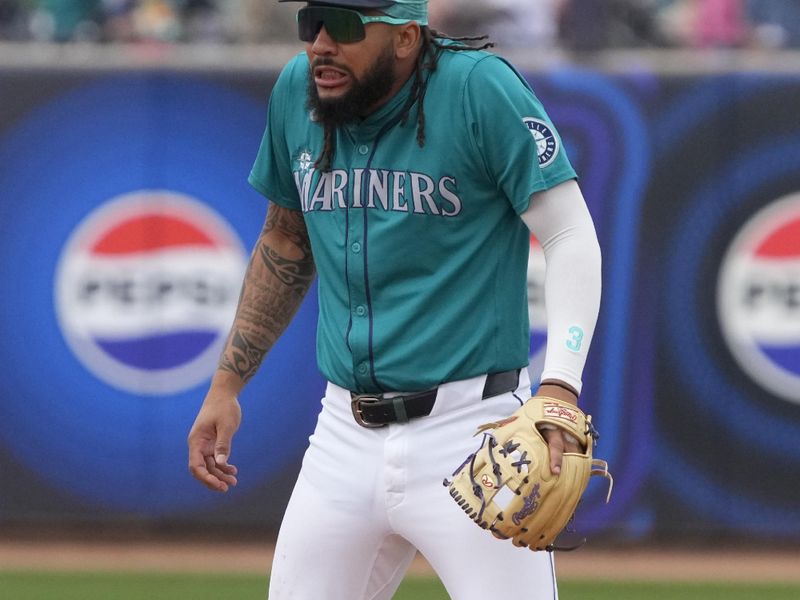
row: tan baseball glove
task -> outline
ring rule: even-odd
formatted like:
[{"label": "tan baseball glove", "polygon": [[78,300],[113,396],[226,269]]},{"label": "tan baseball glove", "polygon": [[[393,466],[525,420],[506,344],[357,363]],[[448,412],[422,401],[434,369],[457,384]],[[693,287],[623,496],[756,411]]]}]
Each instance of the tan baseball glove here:
[{"label": "tan baseball glove", "polygon": [[[453,480],[444,482],[452,496],[472,520],[501,539],[511,539],[514,544],[536,550],[558,550],[555,540],[572,518],[591,476],[599,475],[609,479],[607,502],[610,498],[613,483],[606,461],[592,458],[593,446],[598,436],[589,417],[573,404],[551,398],[534,396],[507,419],[481,426],[476,435],[483,433],[482,445],[453,474]],[[550,470],[549,448],[540,430],[555,427],[561,429],[575,438],[583,449],[582,453],[564,453],[560,475],[553,475]]]}]

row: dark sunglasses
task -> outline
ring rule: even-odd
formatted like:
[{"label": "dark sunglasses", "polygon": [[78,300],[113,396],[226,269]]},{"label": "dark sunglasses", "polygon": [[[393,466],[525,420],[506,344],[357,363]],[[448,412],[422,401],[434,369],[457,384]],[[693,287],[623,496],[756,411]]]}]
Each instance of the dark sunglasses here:
[{"label": "dark sunglasses", "polygon": [[323,25],[331,38],[338,43],[353,43],[363,40],[366,36],[365,25],[370,23],[379,22],[397,25],[407,23],[409,19],[403,19],[386,16],[366,16],[357,11],[348,9],[324,6],[309,6],[299,10],[297,17],[299,37],[302,42],[314,42]]}]

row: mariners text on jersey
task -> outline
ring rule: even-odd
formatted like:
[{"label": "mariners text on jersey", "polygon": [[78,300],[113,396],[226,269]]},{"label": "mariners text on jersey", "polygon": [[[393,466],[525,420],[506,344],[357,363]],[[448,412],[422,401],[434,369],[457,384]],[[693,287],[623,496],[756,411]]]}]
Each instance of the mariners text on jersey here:
[{"label": "mariners text on jersey", "polygon": [[423,173],[386,170],[382,169],[338,169],[320,174],[314,167],[293,171],[303,212],[330,211],[337,209],[356,208],[378,209],[387,211],[454,217],[462,212],[462,201],[457,192],[457,179],[447,175],[436,179]]}]

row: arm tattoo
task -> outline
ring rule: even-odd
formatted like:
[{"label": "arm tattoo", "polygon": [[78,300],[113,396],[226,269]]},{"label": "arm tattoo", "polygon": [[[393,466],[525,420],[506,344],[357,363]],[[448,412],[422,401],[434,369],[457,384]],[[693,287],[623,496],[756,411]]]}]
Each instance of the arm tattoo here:
[{"label": "arm tattoo", "polygon": [[300,263],[296,261],[286,259],[272,249],[262,244],[259,248],[260,257],[264,264],[272,273],[276,277],[285,285],[299,293],[304,294],[310,281],[314,274],[314,265]]},{"label": "arm tattoo", "polygon": [[254,376],[265,356],[288,325],[299,307],[315,276],[315,268],[309,240],[302,213],[271,204],[263,231],[251,257],[245,276],[233,326],[217,368],[238,375],[245,383]]}]

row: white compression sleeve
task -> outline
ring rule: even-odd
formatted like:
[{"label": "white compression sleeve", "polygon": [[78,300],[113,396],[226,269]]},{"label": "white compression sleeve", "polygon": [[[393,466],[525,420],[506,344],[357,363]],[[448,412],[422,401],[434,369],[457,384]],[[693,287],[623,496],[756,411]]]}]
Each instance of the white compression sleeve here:
[{"label": "white compression sleeve", "polygon": [[572,180],[533,195],[528,210],[520,216],[543,247],[546,261],[545,300],[547,316],[547,346],[542,380],[558,379],[581,391],[583,370],[599,312],[601,289],[601,253],[593,222],[577,182]]}]

